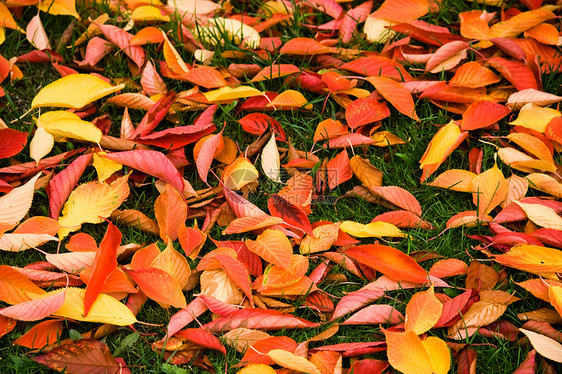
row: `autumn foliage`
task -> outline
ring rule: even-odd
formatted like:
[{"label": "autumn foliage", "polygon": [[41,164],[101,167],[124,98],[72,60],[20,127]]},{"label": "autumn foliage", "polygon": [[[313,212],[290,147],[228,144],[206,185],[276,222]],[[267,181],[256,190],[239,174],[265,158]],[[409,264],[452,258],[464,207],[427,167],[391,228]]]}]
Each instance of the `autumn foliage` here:
[{"label": "autumn foliage", "polygon": [[[22,251],[39,251],[43,260],[19,266],[0,265],[0,337],[22,324],[28,330],[12,343],[29,349],[32,360],[58,371],[119,373],[130,371],[124,359],[116,358],[102,339],[122,327],[133,329],[153,321],[138,316],[147,302],[169,311],[170,318],[150,344],[169,364],[189,364],[214,372],[208,352],[237,352],[239,373],[434,373],[474,373],[477,357],[472,336],[493,337],[528,348],[517,373],[532,373],[540,365],[546,373],[562,361],[562,338],[555,325],[562,323],[562,179],[558,162],[562,144],[562,117],[556,106],[562,98],[544,90],[542,78],[561,73],[559,6],[524,0],[510,9],[500,1],[485,0],[486,9],[461,12],[457,23],[449,27],[429,23],[426,15],[440,11],[440,1],[415,0],[357,1],[316,0],[264,2],[247,14],[227,1],[185,0],[164,3],[136,1],[114,2],[94,19],[81,17],[73,0],[0,2],[0,41],[6,33],[22,33],[34,50],[16,57],[4,50],[0,56],[0,96],[11,100],[11,85],[23,76],[24,64],[50,64],[61,77],[41,87],[26,109],[35,115],[31,131],[0,121],[0,248],[6,257]],[[446,123],[423,123],[433,136],[420,160],[416,180],[429,190],[445,189],[463,193],[472,208],[451,214],[447,222],[428,222],[418,198],[401,186],[389,185],[380,164],[363,150],[373,146],[389,151],[412,140],[399,137],[387,121],[398,116],[421,126],[419,103],[445,110]],[[469,262],[414,248],[407,253],[394,247],[417,230],[450,229],[481,226]],[[318,220],[314,212],[324,197],[364,199],[387,210],[367,222],[340,219]],[[291,131],[273,117],[280,110],[291,116],[325,107],[332,100],[342,111],[309,125],[314,149],[305,149],[291,140]],[[523,295],[504,291],[510,274],[518,274],[516,284],[545,305],[513,317],[509,306],[522,300]],[[330,345],[323,342],[354,325],[368,325],[376,332],[363,340]],[[73,21],[62,41],[50,40],[41,20],[47,14]],[[336,298],[327,286],[349,280],[347,276],[364,281],[364,286]],[[103,59],[116,52],[121,55],[127,78],[103,70]],[[157,192],[154,203],[135,210],[122,206],[141,191]],[[70,325],[82,322],[98,324],[78,340],[64,338]],[[141,244],[127,240],[123,230],[144,231],[152,240]],[[264,183],[277,186],[261,205],[251,200]],[[314,37],[288,37],[282,30],[296,26],[311,29]],[[276,331],[307,328],[309,339],[297,341]],[[22,7],[38,6],[40,12],[25,25],[21,17]],[[33,206],[39,193],[48,197],[48,215]],[[487,169],[479,141],[495,146]],[[216,121],[222,110],[237,113],[231,123]],[[70,62],[57,52],[61,46],[77,52]],[[109,106],[123,115],[118,124],[103,110]],[[392,291],[411,290],[409,299],[395,301]],[[93,224],[104,233],[95,239],[83,229]],[[451,153],[463,158],[462,168],[451,167]],[[182,115],[197,111],[197,119],[185,124]],[[377,52],[361,49],[361,42],[378,47]],[[73,144],[61,153],[64,143]]]}]

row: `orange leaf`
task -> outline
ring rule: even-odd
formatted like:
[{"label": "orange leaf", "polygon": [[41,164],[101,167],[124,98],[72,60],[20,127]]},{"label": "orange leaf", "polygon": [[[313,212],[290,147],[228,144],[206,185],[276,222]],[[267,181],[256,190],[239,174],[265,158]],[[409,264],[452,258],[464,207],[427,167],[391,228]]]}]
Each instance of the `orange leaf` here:
[{"label": "orange leaf", "polygon": [[97,298],[102,289],[104,284],[107,280],[112,272],[117,268],[117,250],[121,242],[122,235],[116,226],[111,223],[108,223],[108,227],[103,239],[102,240],[94,262],[92,275],[87,285],[84,297],[84,317],[86,317],[91,307]]},{"label": "orange leaf", "polygon": [[198,85],[207,88],[218,88],[223,87],[227,85],[226,81],[220,72],[215,69],[205,66],[201,66],[190,70],[184,75],[184,78],[195,85]]},{"label": "orange leaf", "polygon": [[160,236],[165,242],[169,241],[173,241],[177,239],[180,226],[183,226],[187,218],[187,205],[176,189],[169,184],[166,184],[165,190],[158,197],[155,202],[154,207],[155,216],[160,230]]},{"label": "orange leaf", "polygon": [[297,108],[312,109],[312,104],[307,104],[308,100],[299,92],[294,90],[285,90],[265,106],[267,107],[271,107],[275,109],[290,109]]},{"label": "orange leaf", "polygon": [[0,279],[0,300],[9,304],[17,304],[33,300],[27,293],[37,294],[41,295],[46,293],[45,291],[38,287],[30,280],[17,270],[7,265],[0,265],[0,271],[2,275]]},{"label": "orange leaf", "polygon": [[450,82],[450,84],[461,87],[474,88],[484,87],[488,85],[496,83],[500,81],[500,77],[499,77],[489,69],[484,67],[479,63],[475,61],[471,61],[464,64],[458,68]]},{"label": "orange leaf", "polygon": [[180,288],[184,287],[188,280],[191,270],[186,258],[173,248],[172,242],[169,242],[165,250],[160,253],[154,258],[150,264],[150,267],[162,270],[171,275],[178,284]]},{"label": "orange leaf", "polygon": [[346,250],[345,254],[362,263],[388,276],[396,281],[409,281],[423,284],[427,282],[427,273],[414,259],[400,251],[392,247],[376,244],[357,246]]},{"label": "orange leaf", "polygon": [[461,192],[472,192],[471,186],[473,179],[478,176],[470,171],[455,169],[445,171],[438,176],[430,183],[428,185],[435,187],[443,188]]},{"label": "orange leaf", "polygon": [[181,289],[174,278],[168,273],[160,269],[151,268],[132,271],[128,271],[128,273],[139,286],[146,295],[153,300],[165,305],[171,305],[177,308],[182,308],[186,307],[186,300]]},{"label": "orange leaf", "polygon": [[249,250],[255,253],[266,261],[285,269],[290,266],[292,255],[292,245],[286,236],[281,232],[277,230],[267,229],[254,240],[246,240],[246,244]]},{"label": "orange leaf", "polygon": [[237,233],[242,233],[246,232],[260,229],[276,225],[284,221],[282,218],[269,216],[265,217],[253,217],[245,217],[237,218],[230,223],[226,229],[224,229],[222,233],[223,235]]},{"label": "orange leaf", "polygon": [[302,55],[306,56],[332,53],[333,49],[320,43],[313,39],[307,38],[295,38],[286,42],[280,50],[280,53],[284,54],[297,55]]},{"label": "orange leaf", "polygon": [[504,201],[507,196],[507,181],[495,163],[493,167],[485,171],[474,178],[471,183],[471,188],[473,192],[473,202],[477,207],[478,215],[485,215],[489,213],[497,206]]},{"label": "orange leaf", "polygon": [[24,334],[15,339],[13,343],[22,346],[33,349],[40,349],[50,344],[53,344],[59,341],[63,331],[63,320],[46,320],[34,326]]},{"label": "orange leaf", "polygon": [[413,21],[427,14],[429,6],[427,0],[386,0],[375,12],[370,15],[372,17],[379,18],[402,23]]},{"label": "orange leaf", "polygon": [[273,64],[273,65],[266,67],[257,73],[251,81],[252,82],[257,82],[272,79],[289,75],[302,72],[300,68],[294,65],[290,64]]},{"label": "orange leaf", "polygon": [[371,165],[369,161],[360,157],[361,156],[356,155],[350,159],[350,165],[353,172],[357,178],[361,181],[363,185],[371,190],[376,188],[382,185],[382,179],[383,175],[382,171]]},{"label": "orange leaf", "polygon": [[558,45],[559,41],[559,33],[555,26],[547,23],[542,23],[524,32],[524,36],[528,38],[529,37],[534,39],[544,44],[551,45]]},{"label": "orange leaf", "polygon": [[273,265],[269,265],[264,271],[262,282],[258,290],[258,292],[267,287],[284,287],[297,282],[304,276],[308,270],[309,263],[308,258],[300,255],[292,255],[290,264],[286,269]]},{"label": "orange leaf", "polygon": [[377,92],[393,105],[401,113],[417,121],[420,120],[415,111],[415,107],[411,93],[399,83],[392,79],[380,76],[371,76],[366,79],[376,88]]},{"label": "orange leaf", "polygon": [[475,10],[464,12],[459,14],[461,26],[460,32],[462,36],[468,39],[484,40],[488,40],[490,37],[490,29],[488,24],[494,16],[496,12],[492,13],[488,13],[485,11]]},{"label": "orange leaf", "polygon": [[468,266],[465,262],[458,259],[452,258],[444,259],[437,262],[431,267],[429,271],[429,275],[439,278],[451,277],[452,276],[463,275],[467,273]]},{"label": "orange leaf", "polygon": [[350,162],[347,151],[345,148],[342,152],[332,159],[327,163],[327,168],[328,186],[332,189],[345,182],[352,178],[353,174],[351,167]]},{"label": "orange leaf", "polygon": [[390,116],[390,112],[385,103],[382,103],[370,97],[360,98],[351,102],[347,107],[345,113],[347,124],[353,129],[374,122],[379,121]]},{"label": "orange leaf", "polygon": [[489,101],[478,101],[471,104],[463,114],[463,117],[460,128],[464,131],[469,130],[473,130],[487,127],[499,121],[510,113],[510,109],[503,105]]},{"label": "orange leaf", "polygon": [[432,287],[427,291],[423,292],[419,292],[413,295],[407,305],[406,310],[405,326],[404,327],[406,331],[414,331],[417,335],[421,335],[433,327],[440,318],[443,309],[443,305],[435,295]]}]

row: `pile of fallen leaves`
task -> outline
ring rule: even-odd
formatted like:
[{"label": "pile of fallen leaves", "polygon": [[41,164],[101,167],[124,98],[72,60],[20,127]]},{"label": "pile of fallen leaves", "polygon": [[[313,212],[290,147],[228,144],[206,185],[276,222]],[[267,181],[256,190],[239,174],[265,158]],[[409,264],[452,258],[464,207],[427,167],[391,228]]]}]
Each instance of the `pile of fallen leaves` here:
[{"label": "pile of fallen leaves", "polygon": [[[140,1],[108,2],[111,13],[81,20],[73,1],[51,0],[42,2],[10,0],[0,3],[0,34],[23,32],[17,20],[23,6],[36,6],[43,12],[75,18],[58,43],[75,47],[74,61],[66,61],[56,51],[42,25],[41,12],[26,25],[25,34],[35,51],[8,59],[0,56],[0,95],[9,94],[10,83],[22,77],[21,64],[51,64],[62,77],[38,91],[29,109],[36,115],[32,132],[22,132],[0,123],[0,159],[11,159],[0,168],[0,250],[9,251],[41,250],[43,243],[58,242],[57,251],[23,267],[0,265],[0,337],[20,323],[33,326],[13,343],[41,352],[32,359],[57,370],[75,374],[103,368],[104,372],[128,372],[124,359],[115,358],[101,339],[121,327],[141,323],[135,317],[149,298],[173,314],[152,348],[173,364],[190,363],[213,371],[206,350],[240,352],[240,373],[382,373],[390,367],[405,373],[448,373],[454,360],[460,373],[474,373],[477,355],[466,339],[477,333],[530,347],[517,373],[555,372],[555,362],[562,362],[562,335],[553,325],[562,323],[562,228],[562,180],[555,157],[562,148],[562,115],[552,106],[562,98],[542,90],[541,76],[560,73],[558,5],[543,5],[541,0],[524,0],[515,8],[502,7],[502,1],[483,1],[496,12],[476,10],[461,13],[459,23],[449,28],[417,20],[440,7],[439,0],[387,0],[381,4],[328,0],[266,1],[250,14],[236,13],[229,1],[183,0],[165,3]],[[425,251],[407,253],[366,238],[385,238],[387,244],[408,236],[408,228],[433,230],[415,196],[401,187],[384,185],[384,173],[354,151],[359,147],[392,147],[405,141],[381,127],[393,109],[417,122],[414,97],[448,110],[452,121],[438,129],[420,161],[421,183],[471,194],[475,210],[453,214],[445,227],[485,225],[490,234],[472,237],[483,243],[470,251],[483,261],[466,262]],[[342,116],[315,124],[315,148],[341,149],[333,159],[320,159],[313,152],[294,148],[280,123],[266,113],[281,111],[294,114],[313,109],[302,92],[332,100],[342,108]],[[318,200],[349,179],[357,184],[349,193],[389,209],[368,223],[308,220]],[[468,152],[469,170],[440,170],[440,165],[468,138],[495,145],[497,159],[515,171],[507,178],[497,166],[481,171],[483,150],[476,147]],[[501,317],[520,297],[501,290],[512,270],[524,271],[529,277],[517,284],[545,303],[541,309],[520,314],[521,328]],[[243,116],[236,125],[255,138],[246,149],[222,133],[225,127],[213,122],[216,110],[222,105],[233,105]],[[338,325],[380,325],[380,340],[327,345],[323,341],[338,333]],[[119,208],[133,190],[153,182],[160,193],[151,213]],[[322,289],[323,284],[343,281],[331,270],[341,268],[370,283],[337,299]],[[102,68],[105,55],[120,52],[131,73],[128,79],[114,79]],[[64,320],[101,323],[80,340],[59,339],[67,325]],[[281,188],[267,199],[267,213],[247,198],[267,178]],[[153,234],[154,244],[123,243],[121,232],[111,221]],[[405,315],[383,301],[389,291],[423,287],[406,301]],[[304,341],[268,334],[268,330],[320,328],[322,333]],[[49,216],[27,216],[37,189],[45,189],[49,199]],[[314,38],[287,38],[282,31],[295,25],[297,13],[309,15],[299,20],[316,34]],[[108,227],[100,244],[80,229],[85,222]],[[119,131],[102,106],[124,108]],[[355,47],[361,39],[381,45],[381,53],[365,52]],[[185,126],[178,118],[183,111],[200,111],[199,118]],[[283,81],[281,92],[258,90],[256,82],[267,86],[273,80]],[[315,322],[293,315],[299,305],[315,312]],[[509,136],[498,136],[498,124],[511,115]],[[56,154],[56,142],[75,142],[74,150]],[[445,279],[465,276],[465,288],[452,288]],[[175,80],[190,88],[180,92],[169,91],[166,83]],[[209,187],[195,190],[186,170]],[[78,184],[85,172],[95,169],[97,179]],[[25,149],[33,161],[18,164],[16,156]],[[158,26],[173,22],[178,33],[164,33]],[[140,123],[133,123],[129,111],[146,112]],[[222,227],[222,239],[208,236],[215,224]],[[430,334],[436,329],[446,329],[446,341]],[[197,324],[202,314],[213,313],[209,323]],[[371,358],[375,352],[386,352],[386,361]],[[78,38],[70,38],[79,25],[85,30]],[[158,53],[147,54],[148,43],[154,44]],[[228,66],[215,66],[213,61],[232,61]],[[191,55],[195,62],[188,65],[181,56]],[[499,272],[484,261],[503,265]],[[526,198],[529,187],[540,192]],[[429,268],[424,262],[439,259]]]}]

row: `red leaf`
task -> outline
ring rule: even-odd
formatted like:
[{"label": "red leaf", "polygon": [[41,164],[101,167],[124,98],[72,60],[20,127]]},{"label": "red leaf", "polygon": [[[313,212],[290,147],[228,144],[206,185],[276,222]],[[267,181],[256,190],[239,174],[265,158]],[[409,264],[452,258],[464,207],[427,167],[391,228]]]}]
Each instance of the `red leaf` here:
[{"label": "red leaf", "polygon": [[[464,313],[469,307],[472,303],[470,301],[475,295],[475,291],[469,289],[461,294],[447,301],[443,304],[443,308],[442,313],[440,318],[434,326],[436,328],[444,327],[449,326],[456,322],[460,316],[460,313]],[[474,302],[475,300],[471,301]]]},{"label": "red leaf", "polygon": [[300,318],[273,310],[249,309],[243,309],[232,313],[226,317],[220,317],[206,324],[202,327],[212,332],[225,332],[239,327],[243,327],[251,329],[278,330],[282,329],[305,328],[314,328],[320,325]]},{"label": "red leaf", "polygon": [[400,63],[396,62],[393,60],[380,56],[371,56],[367,57],[362,57],[344,64],[339,67],[342,69],[352,71],[352,72],[366,76],[380,76],[392,78],[401,81],[408,81],[413,80],[411,76]]},{"label": "red leaf", "polygon": [[380,352],[386,350],[386,342],[383,341],[379,342],[365,342],[343,343],[319,347],[314,349],[316,351],[331,351],[342,352],[344,357],[354,357],[366,354]]},{"label": "red leaf", "polygon": [[347,107],[345,113],[347,124],[353,129],[374,122],[379,121],[390,116],[390,111],[385,103],[382,103],[370,97],[360,98],[351,102]]},{"label": "red leaf", "polygon": [[287,141],[286,135],[279,122],[265,114],[261,113],[251,113],[240,119],[239,122],[244,130],[249,133],[255,135],[260,135],[264,133],[268,128],[272,129],[275,133],[277,139],[283,141]]},{"label": "red leaf", "polygon": [[457,362],[458,370],[458,374],[474,374],[476,371],[476,364],[477,352],[469,347],[466,347],[459,352],[455,357],[455,361]]},{"label": "red leaf", "polygon": [[463,119],[461,123],[461,129],[462,131],[479,129],[487,127],[499,121],[510,113],[510,109],[503,105],[489,101],[477,101],[470,105],[463,115]]},{"label": "red leaf", "polygon": [[166,305],[171,305],[177,308],[184,308],[186,305],[186,301],[181,288],[179,286],[174,278],[169,273],[157,268],[148,268],[144,269],[127,272],[133,279],[147,296],[153,300]]},{"label": "red leaf", "polygon": [[132,139],[145,136],[151,133],[158,125],[164,118],[167,114],[172,105],[175,101],[177,96],[174,92],[170,91],[161,97],[150,109],[146,114],[143,119],[135,130],[131,136]]},{"label": "red leaf", "polygon": [[349,249],[344,253],[359,262],[368,266],[388,276],[396,281],[409,281],[419,283],[426,283],[428,278],[427,272],[411,257],[392,247],[376,244],[357,246]]},{"label": "red leaf", "polygon": [[332,190],[339,185],[349,180],[353,177],[353,173],[347,151],[345,148],[342,152],[328,162],[326,168],[327,171],[328,185]]},{"label": "red leaf", "polygon": [[535,374],[536,372],[535,368],[536,366],[536,352],[533,348],[533,350],[529,351],[524,360],[519,366],[512,374]]},{"label": "red leaf", "polygon": [[529,67],[520,62],[509,60],[499,57],[494,57],[488,60],[489,64],[501,73],[500,74],[515,86],[517,90],[521,90],[530,88],[535,89],[539,89],[535,76]]},{"label": "red leaf", "polygon": [[281,224],[281,226],[288,228],[297,228],[307,234],[312,235],[312,226],[306,214],[299,208],[277,194],[273,194],[268,201],[268,207],[269,211],[273,216],[281,218],[286,225]]},{"label": "red leaf", "polygon": [[193,321],[199,316],[209,309],[201,297],[197,297],[188,304],[187,306],[176,313],[170,318],[167,329],[167,339],[174,335],[184,327]]},{"label": "red leaf", "polygon": [[212,334],[206,330],[201,328],[193,328],[180,331],[174,336],[188,340],[197,345],[207,349],[212,349],[220,352],[226,355],[226,349],[219,340],[219,339]]},{"label": "red leaf", "polygon": [[19,131],[14,129],[8,128],[2,128],[0,131],[0,159],[7,158],[14,156],[20,152],[24,147],[27,143],[27,133]]},{"label": "red leaf", "polygon": [[46,191],[49,198],[50,217],[54,219],[58,219],[61,210],[64,204],[81,177],[92,158],[94,154],[87,154],[78,157],[61,172],[53,177],[46,188]]},{"label": "red leaf", "polygon": [[177,191],[181,193],[184,188],[184,182],[179,172],[165,155],[160,152],[145,150],[134,150],[132,151],[119,152],[103,155],[106,158],[153,176],[159,178],[175,187]]},{"label": "red leaf", "polygon": [[57,371],[64,371],[69,374],[78,374],[86,372],[90,374],[106,374],[111,373],[115,374],[119,373],[122,368],[115,360],[106,344],[100,341],[94,340],[80,340],[67,343],[55,348],[46,354],[34,357],[32,360]]},{"label": "red leaf", "polygon": [[102,240],[94,262],[92,274],[85,291],[84,300],[84,317],[86,317],[91,307],[92,306],[110,275],[117,267],[117,250],[121,242],[122,234],[115,225],[109,222],[107,230]]},{"label": "red leaf", "polygon": [[388,362],[372,359],[361,359],[363,360],[358,360],[353,363],[350,369],[350,373],[359,374],[380,374],[385,371],[389,364]]}]

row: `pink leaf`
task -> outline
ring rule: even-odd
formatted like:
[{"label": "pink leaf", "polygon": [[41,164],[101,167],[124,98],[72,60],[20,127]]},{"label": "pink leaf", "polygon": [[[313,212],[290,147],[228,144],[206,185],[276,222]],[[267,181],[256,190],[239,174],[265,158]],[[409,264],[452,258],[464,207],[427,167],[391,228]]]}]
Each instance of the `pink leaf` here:
[{"label": "pink leaf", "polygon": [[287,314],[282,313],[274,310],[248,309],[243,309],[233,313],[226,317],[220,317],[204,325],[203,328],[213,332],[225,332],[240,327],[255,329],[274,330],[300,328],[314,328],[319,326],[319,324],[307,321],[303,319]]},{"label": "pink leaf", "polygon": [[174,187],[181,193],[184,188],[184,182],[182,177],[179,172],[165,155],[160,152],[145,150],[134,150],[132,151],[118,152],[105,155],[103,157],[128,166],[132,168],[161,179]]},{"label": "pink leaf", "polygon": [[117,26],[109,25],[97,24],[98,28],[111,43],[115,45],[125,53],[136,64],[139,69],[144,65],[145,61],[145,53],[142,47],[130,45],[130,42],[134,35],[132,35]]},{"label": "pink leaf", "polygon": [[332,317],[332,320],[339,318],[368,304],[378,299],[384,295],[384,291],[377,287],[371,287],[368,285],[358,290],[350,293],[344,296],[337,305]]},{"label": "pink leaf", "polygon": [[22,321],[37,321],[49,316],[57,311],[62,305],[65,299],[65,293],[61,292],[50,296],[40,298],[14,305],[0,310],[0,315]]},{"label": "pink leaf", "polygon": [[342,325],[373,324],[390,324],[394,325],[403,322],[404,316],[396,309],[389,305],[372,305],[365,308],[356,313],[346,320]]}]

